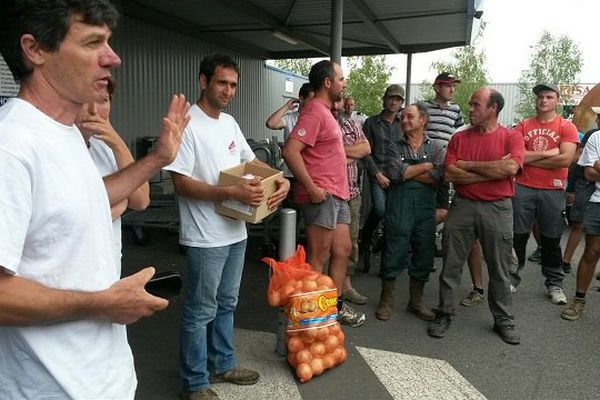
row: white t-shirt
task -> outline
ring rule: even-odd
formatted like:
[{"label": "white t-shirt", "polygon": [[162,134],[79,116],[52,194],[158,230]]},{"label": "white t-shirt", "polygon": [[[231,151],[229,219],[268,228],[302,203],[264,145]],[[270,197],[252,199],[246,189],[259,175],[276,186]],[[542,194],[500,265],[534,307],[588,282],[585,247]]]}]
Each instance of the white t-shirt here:
[{"label": "white t-shirt", "polygon": [[[189,112],[191,120],[186,129],[179,152],[174,162],[164,169],[169,170],[211,185],[217,185],[220,171],[233,167],[247,161],[252,161],[255,156],[234,118],[222,112],[217,120],[206,115],[197,105],[193,105]],[[245,222],[224,217],[216,213],[216,203],[212,201],[203,201],[179,196],[180,224],[180,244],[187,246],[208,248],[225,246],[238,242],[247,238]]]},{"label": "white t-shirt", "polygon": [[[592,133],[587,142],[583,148],[582,153],[579,159],[578,164],[585,167],[593,167],[595,161],[600,159],[600,131],[595,131],[597,132]],[[596,203],[600,203],[600,181],[595,181],[595,188],[596,188],[589,201]]]},{"label": "white t-shirt", "polygon": [[[113,152],[110,148],[104,141],[97,139],[92,136],[89,141],[89,152],[102,178],[113,174],[118,171],[118,165]],[[122,247],[121,216],[112,221],[114,237],[115,258],[118,267],[121,267]]]},{"label": "white t-shirt", "polygon": [[286,142],[289,135],[297,123],[299,118],[299,112],[297,111],[291,111],[283,115],[282,120],[282,121],[284,125],[283,132],[284,130],[284,143]]},{"label": "white t-shirt", "polygon": [[[120,278],[115,263],[109,205],[105,187],[90,157],[78,128],[58,123],[21,99],[10,99],[0,110],[0,265],[9,273],[41,283],[47,287],[83,291],[96,291],[106,289]],[[0,399],[133,399],[137,382],[125,327],[108,321],[90,319],[40,326],[22,327],[0,326]]]}]

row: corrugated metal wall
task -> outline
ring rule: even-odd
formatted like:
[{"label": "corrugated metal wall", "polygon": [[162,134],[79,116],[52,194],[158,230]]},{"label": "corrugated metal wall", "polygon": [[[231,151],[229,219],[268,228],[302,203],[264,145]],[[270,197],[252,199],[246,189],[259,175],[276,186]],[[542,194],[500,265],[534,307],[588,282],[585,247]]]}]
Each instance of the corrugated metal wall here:
[{"label": "corrugated metal wall", "polygon": [[[118,85],[111,113],[111,120],[114,126],[125,139],[133,150],[139,137],[156,136],[159,130],[160,124],[172,94],[178,92],[184,93],[192,103],[198,99],[200,92],[198,84],[198,70],[201,59],[208,54],[219,52],[231,54],[239,63],[241,74],[237,93],[235,99],[226,111],[235,117],[247,138],[261,140],[279,133],[270,131],[265,127],[265,119],[284,102],[283,95],[296,95],[300,86],[307,79],[291,74],[287,74],[265,65],[264,61],[240,56],[223,49],[177,33],[147,24],[131,18],[123,17],[113,35],[112,44],[122,59],[122,66],[113,72]],[[286,78],[293,82],[294,93],[285,93],[285,84]]]}]

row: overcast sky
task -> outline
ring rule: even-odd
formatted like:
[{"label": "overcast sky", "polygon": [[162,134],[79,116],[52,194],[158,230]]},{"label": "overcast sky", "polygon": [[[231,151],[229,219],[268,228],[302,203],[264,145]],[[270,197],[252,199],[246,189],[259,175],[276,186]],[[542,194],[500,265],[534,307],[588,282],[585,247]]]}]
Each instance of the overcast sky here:
[{"label": "overcast sky", "polygon": [[[540,37],[543,31],[547,30],[555,35],[568,35],[579,47],[582,52],[583,66],[579,81],[583,83],[595,83],[600,81],[600,0],[486,0],[484,4],[484,13],[482,18],[487,24],[481,45],[485,50],[487,57],[487,68],[492,83],[517,82],[522,70],[528,68],[532,47]],[[412,80],[414,84],[427,80],[432,80],[437,72],[430,70],[431,62],[438,60],[451,60],[452,49],[433,52],[413,54]],[[406,82],[406,55],[394,55],[387,57],[396,68],[391,81],[402,83]]]}]

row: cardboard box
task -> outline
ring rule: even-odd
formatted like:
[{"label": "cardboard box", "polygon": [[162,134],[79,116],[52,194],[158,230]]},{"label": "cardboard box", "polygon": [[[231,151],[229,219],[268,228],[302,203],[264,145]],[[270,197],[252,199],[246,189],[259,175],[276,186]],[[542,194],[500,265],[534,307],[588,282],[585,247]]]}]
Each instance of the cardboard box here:
[{"label": "cardboard box", "polygon": [[283,176],[283,172],[272,168],[258,166],[253,164],[244,163],[234,167],[220,172],[219,181],[219,186],[233,185],[238,184],[242,176],[246,174],[250,174],[262,178],[261,184],[264,188],[265,197],[260,206],[254,207],[235,200],[223,200],[217,204],[216,211],[220,214],[224,216],[252,223],[257,223],[261,221],[276,210],[269,210],[267,203],[268,198],[277,188],[276,180]]}]

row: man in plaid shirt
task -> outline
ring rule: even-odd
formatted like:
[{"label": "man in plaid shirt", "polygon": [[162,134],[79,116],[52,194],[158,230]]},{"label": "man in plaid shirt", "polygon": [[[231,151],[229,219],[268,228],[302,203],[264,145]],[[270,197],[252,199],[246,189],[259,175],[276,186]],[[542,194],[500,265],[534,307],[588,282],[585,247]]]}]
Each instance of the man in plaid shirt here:
[{"label": "man in plaid shirt", "polygon": [[363,133],[362,129],[354,119],[346,118],[342,118],[341,111],[343,107],[344,101],[340,100],[333,104],[332,112],[340,125],[343,137],[344,147],[347,159],[347,171],[349,184],[350,196],[348,203],[351,215],[350,230],[352,249],[348,262],[348,266],[342,296],[344,300],[357,304],[366,304],[367,297],[362,295],[353,288],[350,277],[353,273],[357,266],[359,257],[358,240],[360,225],[360,218],[361,198],[358,161],[363,157],[370,154],[371,149],[368,141]]}]

